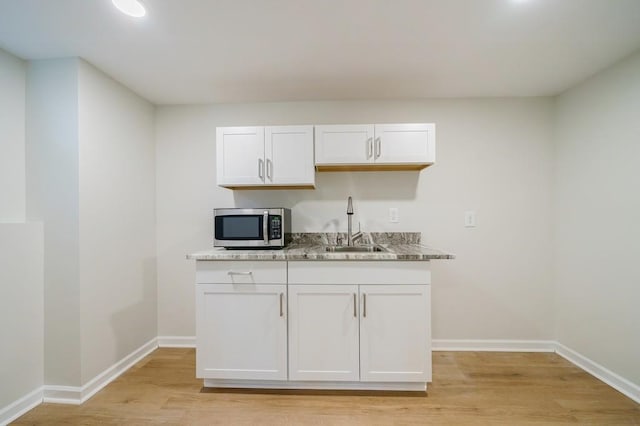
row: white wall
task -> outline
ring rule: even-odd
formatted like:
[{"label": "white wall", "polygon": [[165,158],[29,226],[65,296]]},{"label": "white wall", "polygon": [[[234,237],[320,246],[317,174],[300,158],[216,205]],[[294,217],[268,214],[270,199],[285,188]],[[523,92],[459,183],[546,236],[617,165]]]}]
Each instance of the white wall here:
[{"label": "white wall", "polygon": [[[26,63],[0,49],[0,340],[2,347],[0,351],[0,425],[39,398],[37,394],[44,382],[44,343],[43,260],[43,232],[41,223],[25,223],[25,131]],[[34,396],[34,390],[36,395],[27,400],[22,399],[30,394]],[[15,401],[23,401],[16,406]]]},{"label": "white wall", "polygon": [[82,359],[82,382],[85,383],[153,338],[157,336],[157,302],[156,285],[154,109],[152,105],[86,62],[81,61],[79,69],[79,242],[80,304]]},{"label": "white wall", "polygon": [[45,384],[80,386],[80,347],[78,257],[78,124],[77,59],[30,61],[27,76],[27,127],[26,140],[27,162],[27,216],[30,221],[39,221],[44,223],[45,373]]},{"label": "white wall", "polygon": [[24,222],[25,218],[25,116],[26,68],[26,63],[20,59],[0,49],[0,222]]},{"label": "white wall", "polygon": [[[156,120],[157,162],[157,234],[158,248],[159,336],[194,336],[194,263],[185,259],[186,253],[212,247],[212,211],[213,207],[281,205],[292,208],[294,231],[330,231],[346,229],[346,198],[353,195],[356,216],[365,231],[420,231],[425,243],[458,254],[454,261],[433,261],[433,336],[437,339],[550,339],[553,335],[551,256],[552,101],[547,98],[529,99],[392,101],[368,102],[310,102],[158,107]],[[234,191],[217,187],[215,181],[215,126],[275,124],[381,123],[387,122],[434,122],[437,126],[437,164],[420,172],[352,173],[318,173],[316,190]],[[479,227],[472,229],[462,227],[464,210],[477,210]],[[388,207],[399,207],[401,220],[398,225],[387,223]]]},{"label": "white wall", "polygon": [[0,340],[3,348],[0,353],[0,424],[3,420],[2,409],[17,400],[38,389],[43,385],[44,367],[44,338],[43,259],[42,225],[35,223],[0,224]]},{"label": "white wall", "polygon": [[154,111],[153,106],[79,58],[30,62],[28,76],[27,212],[30,219],[44,221],[45,234],[45,384],[80,387],[157,335],[155,260]]},{"label": "white wall", "polygon": [[640,52],[563,94],[557,99],[556,114],[555,267],[557,323],[557,339],[563,344],[640,386],[640,334],[637,327],[640,322],[640,270],[637,265],[640,248],[640,228],[637,223],[640,216]]}]

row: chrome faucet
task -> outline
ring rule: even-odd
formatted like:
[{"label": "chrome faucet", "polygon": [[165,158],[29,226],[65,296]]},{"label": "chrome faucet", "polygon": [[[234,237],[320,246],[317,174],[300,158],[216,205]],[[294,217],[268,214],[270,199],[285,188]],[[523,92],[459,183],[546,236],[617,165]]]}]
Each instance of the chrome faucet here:
[{"label": "chrome faucet", "polygon": [[362,238],[363,234],[360,230],[360,224],[358,224],[359,229],[357,233],[353,234],[352,231],[352,217],[354,213],[353,209],[352,198],[351,196],[348,197],[347,216],[348,220],[347,241],[347,246],[354,246],[354,242],[359,239]]}]

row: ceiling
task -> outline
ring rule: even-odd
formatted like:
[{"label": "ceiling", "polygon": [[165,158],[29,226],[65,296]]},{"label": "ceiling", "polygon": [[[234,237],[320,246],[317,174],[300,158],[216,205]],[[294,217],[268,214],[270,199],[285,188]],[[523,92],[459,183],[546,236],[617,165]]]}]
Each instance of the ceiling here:
[{"label": "ceiling", "polygon": [[557,94],[640,48],[640,0],[143,0],[148,16],[138,19],[120,14],[108,0],[0,0],[0,47],[24,59],[37,59],[80,56],[156,104],[180,104],[222,102],[363,99],[402,99],[444,97],[544,96]]}]

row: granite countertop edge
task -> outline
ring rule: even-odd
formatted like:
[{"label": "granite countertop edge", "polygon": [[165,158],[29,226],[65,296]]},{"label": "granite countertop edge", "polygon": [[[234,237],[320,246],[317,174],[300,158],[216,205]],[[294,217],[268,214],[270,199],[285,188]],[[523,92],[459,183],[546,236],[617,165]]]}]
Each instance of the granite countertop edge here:
[{"label": "granite countertop edge", "polygon": [[456,255],[419,244],[395,244],[383,245],[387,251],[382,252],[346,253],[327,252],[324,245],[301,245],[292,245],[280,250],[227,250],[223,248],[217,248],[188,254],[186,258],[192,260],[225,261],[233,260],[266,261],[280,260],[285,261],[332,261],[336,260],[361,261],[422,261],[454,259]]}]

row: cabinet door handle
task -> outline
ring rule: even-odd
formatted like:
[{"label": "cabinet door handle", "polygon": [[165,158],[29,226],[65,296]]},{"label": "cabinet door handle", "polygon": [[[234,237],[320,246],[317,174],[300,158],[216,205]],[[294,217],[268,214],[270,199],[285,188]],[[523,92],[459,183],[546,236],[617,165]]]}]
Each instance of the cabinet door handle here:
[{"label": "cabinet door handle", "polygon": [[264,181],[264,160],[260,158],[258,158],[258,175],[261,180]]},{"label": "cabinet door handle", "polygon": [[381,139],[379,136],[375,141],[375,158],[379,158],[381,154]]},{"label": "cabinet door handle", "polygon": [[357,317],[357,307],[356,309],[357,301],[357,294],[355,293],[353,293],[353,314],[354,318]]},{"label": "cabinet door handle", "polygon": [[230,276],[239,275],[245,276],[252,275],[252,271],[229,271],[226,273]]},{"label": "cabinet door handle", "polygon": [[367,154],[367,158],[370,158],[373,154],[373,138],[368,138],[366,142]]},{"label": "cabinet door handle", "polygon": [[366,296],[366,293],[363,293],[363,317],[367,318],[366,317],[367,313]]},{"label": "cabinet door handle", "polygon": [[283,317],[284,315],[283,305],[284,293],[280,293],[279,299],[280,305],[280,317]]},{"label": "cabinet door handle", "polygon": [[273,180],[273,162],[269,159],[267,159],[266,162],[266,177],[271,180]]}]

